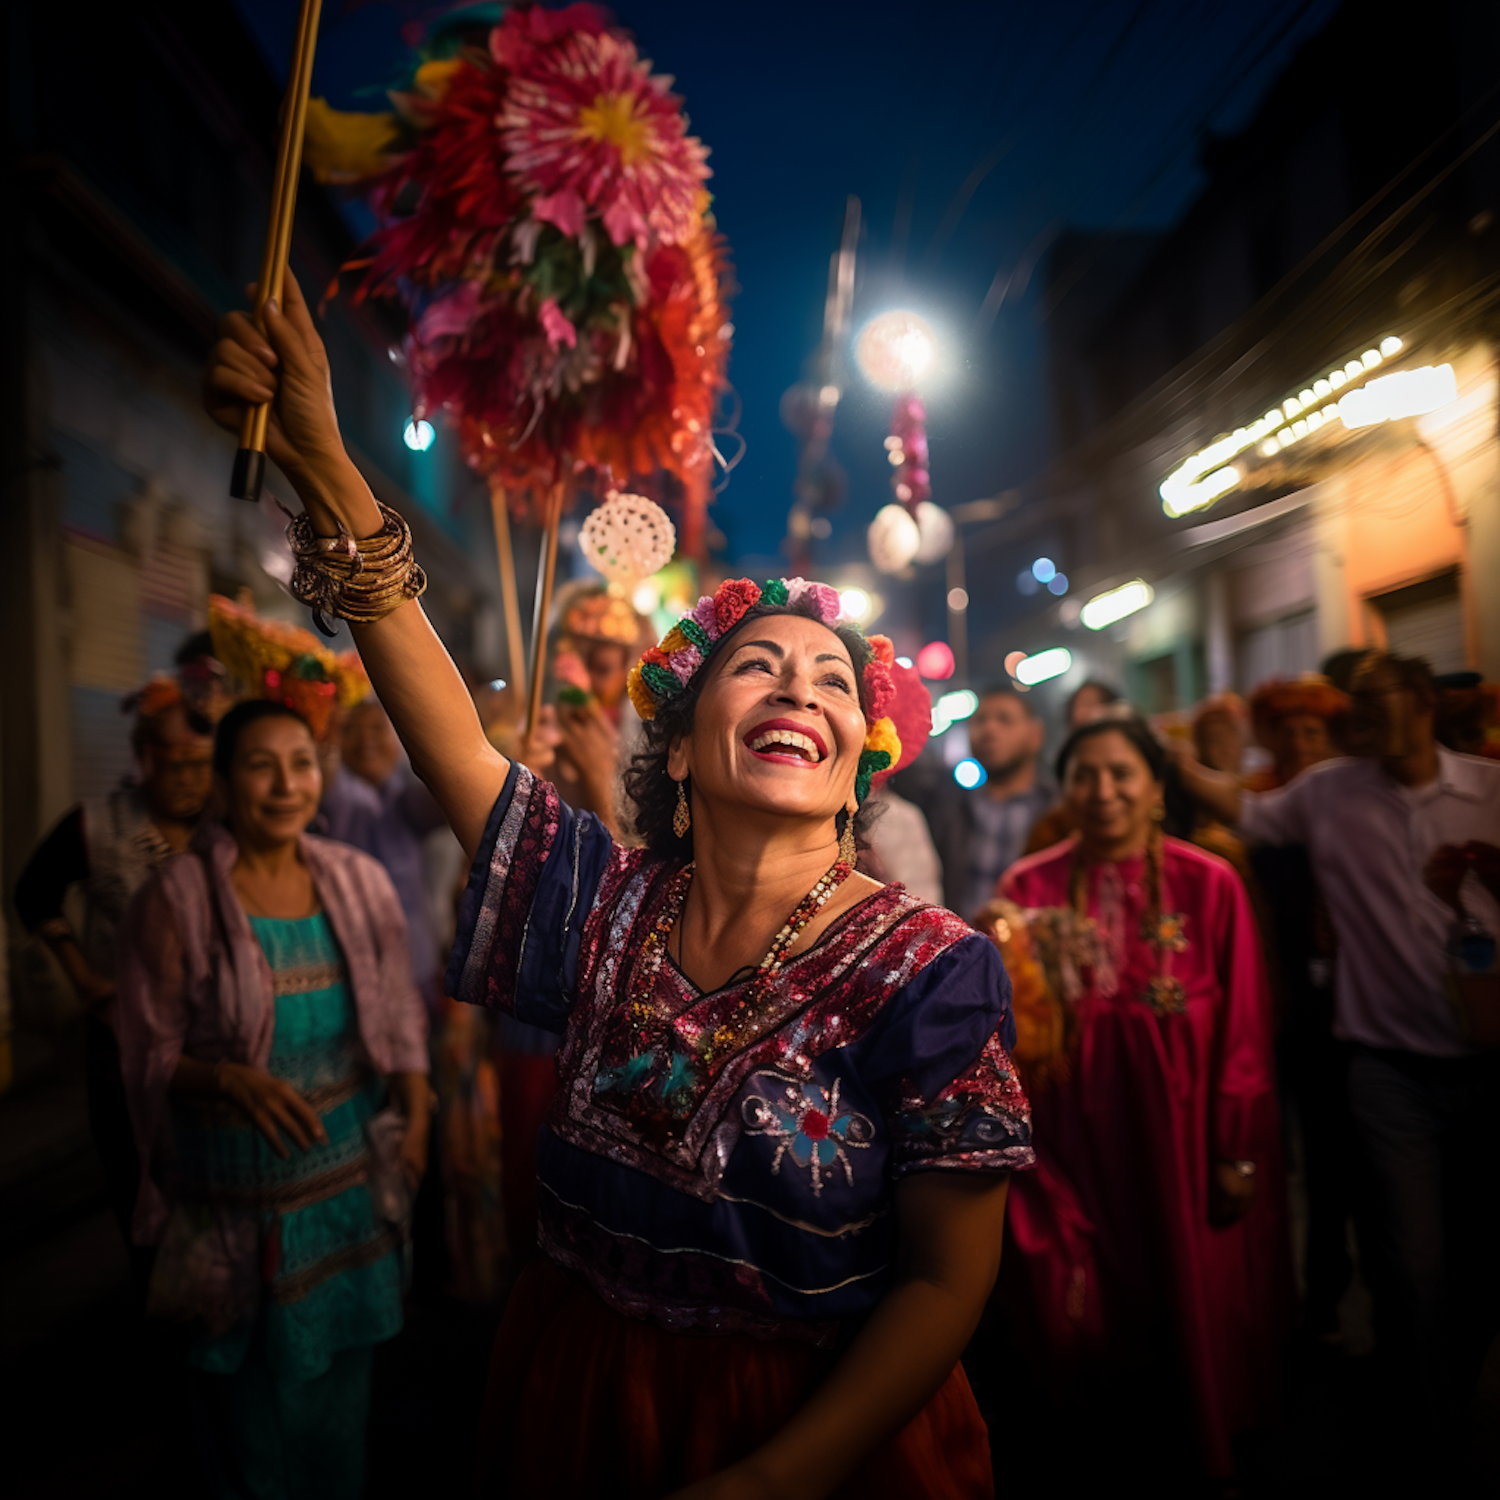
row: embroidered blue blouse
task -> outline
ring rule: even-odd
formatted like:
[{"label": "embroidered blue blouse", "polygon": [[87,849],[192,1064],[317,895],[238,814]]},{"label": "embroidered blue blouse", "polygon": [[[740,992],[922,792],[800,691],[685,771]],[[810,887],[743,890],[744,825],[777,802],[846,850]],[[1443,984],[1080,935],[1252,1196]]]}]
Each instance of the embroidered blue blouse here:
[{"label": "embroidered blue blouse", "polygon": [[840,917],[809,950],[788,961],[748,1030],[740,1020],[728,1055],[700,1043],[726,1024],[744,983],[703,995],[670,963],[661,965],[653,1008],[670,1019],[667,1040],[648,1041],[630,1015],[631,970],[679,866],[615,844],[597,818],[568,809],[551,786],[513,764],[471,871],[447,979],[449,993],[560,1034],[560,1090],[538,1148],[541,1248],[621,1311],[669,1327],[830,1341],[841,1322],[866,1315],[891,1283],[895,1249],[893,1184],[912,1170],[1006,1171],[1032,1164],[1029,1111],[1006,1049],[1014,1042],[1008,980],[995,947],[951,913],[887,886]]}]

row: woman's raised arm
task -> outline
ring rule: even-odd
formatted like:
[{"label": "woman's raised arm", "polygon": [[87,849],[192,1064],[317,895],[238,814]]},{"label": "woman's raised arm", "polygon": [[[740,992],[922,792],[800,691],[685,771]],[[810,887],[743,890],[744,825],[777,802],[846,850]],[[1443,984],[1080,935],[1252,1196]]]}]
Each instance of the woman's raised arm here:
[{"label": "woman's raised arm", "polygon": [[[224,319],[204,383],[205,407],[221,427],[237,432],[245,404],[271,403],[268,453],[293,484],[317,533],[333,537],[342,523],[356,538],[374,536],[383,520],[367,484],[348,457],[338,427],[326,353],[295,278],[287,272],[284,310],[269,302],[265,315],[267,334],[264,338],[247,315],[237,312]],[[418,602],[410,601],[374,624],[351,626],[373,686],[409,754],[414,769],[434,794],[471,859],[510,765],[488,742],[464,682]]]}]

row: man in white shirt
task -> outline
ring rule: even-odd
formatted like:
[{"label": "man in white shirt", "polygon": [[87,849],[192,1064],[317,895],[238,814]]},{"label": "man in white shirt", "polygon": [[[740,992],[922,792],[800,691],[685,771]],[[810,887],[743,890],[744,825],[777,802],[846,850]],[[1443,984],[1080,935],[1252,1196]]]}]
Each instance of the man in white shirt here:
[{"label": "man in white shirt", "polygon": [[[1500,932],[1500,763],[1452,754],[1438,745],[1432,732],[1436,694],[1426,662],[1372,653],[1354,679],[1356,727],[1366,754],[1323,762],[1275,792],[1245,794],[1233,780],[1185,759],[1180,767],[1189,790],[1252,843],[1305,845],[1338,938],[1334,1033],[1349,1045],[1348,1102],[1369,1177],[1370,1199],[1366,1243],[1379,1347],[1413,1417],[1456,1417],[1472,1391],[1480,1360],[1498,1322],[1493,1254],[1500,1248],[1500,1073],[1496,1056],[1472,1047],[1445,979],[1453,965],[1447,947],[1460,913],[1474,917],[1494,937]],[[1500,996],[1500,977],[1493,974],[1479,985]]]}]

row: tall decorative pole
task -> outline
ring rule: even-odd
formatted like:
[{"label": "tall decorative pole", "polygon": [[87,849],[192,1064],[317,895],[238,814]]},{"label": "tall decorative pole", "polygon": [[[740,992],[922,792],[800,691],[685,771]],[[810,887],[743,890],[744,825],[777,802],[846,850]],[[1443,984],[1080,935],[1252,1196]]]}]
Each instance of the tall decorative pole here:
[{"label": "tall decorative pole", "polygon": [[558,480],[551,488],[548,496],[533,619],[531,672],[528,684],[528,706],[522,745],[522,759],[530,754],[540,715],[543,685],[546,671],[547,622],[550,614],[555,574],[558,534],[567,481]]},{"label": "tall decorative pole", "polygon": [[[271,209],[256,295],[255,323],[264,334],[264,307],[272,297],[281,303],[300,176],[308,99],[322,0],[302,0],[287,86],[272,190]],[[264,477],[269,405],[260,405],[246,409],[230,484],[230,495],[255,503],[259,501]]]},{"label": "tall decorative pole", "polygon": [[507,643],[509,686],[518,697],[526,690],[525,663],[512,539],[507,497],[503,485],[491,480],[490,494]]}]

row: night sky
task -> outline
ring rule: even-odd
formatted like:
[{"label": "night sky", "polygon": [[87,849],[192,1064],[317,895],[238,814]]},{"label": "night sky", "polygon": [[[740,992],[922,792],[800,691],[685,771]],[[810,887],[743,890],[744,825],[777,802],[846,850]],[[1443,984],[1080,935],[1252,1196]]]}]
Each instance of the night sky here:
[{"label": "night sky", "polygon": [[[674,75],[695,132],[710,146],[717,219],[731,244],[739,285],[731,378],[742,399],[747,454],[713,512],[731,560],[752,573],[775,572],[795,465],[795,442],[779,421],[779,401],[820,339],[828,257],[836,247],[847,194],[859,196],[865,213],[853,328],[884,308],[907,305],[927,315],[944,337],[945,379],[929,396],[934,500],[949,506],[1024,484],[1051,456],[1036,283],[982,324],[985,294],[1043,248],[1057,226],[1158,229],[1174,222],[1202,183],[1195,164],[1202,132],[1233,133],[1295,50],[1327,22],[1338,0],[1244,0],[1233,7],[1190,0],[1044,0],[936,5],[849,4],[841,0],[761,7],[636,0],[616,10],[660,71]],[[415,6],[328,1],[313,90],[338,107],[374,109],[407,66],[400,25]],[[849,494],[816,558],[819,573],[836,578],[839,563],[864,559],[864,525],[890,495],[882,445],[890,402],[853,374],[841,407],[833,449],[849,475]],[[296,0],[237,0],[278,77],[284,77]]]}]

